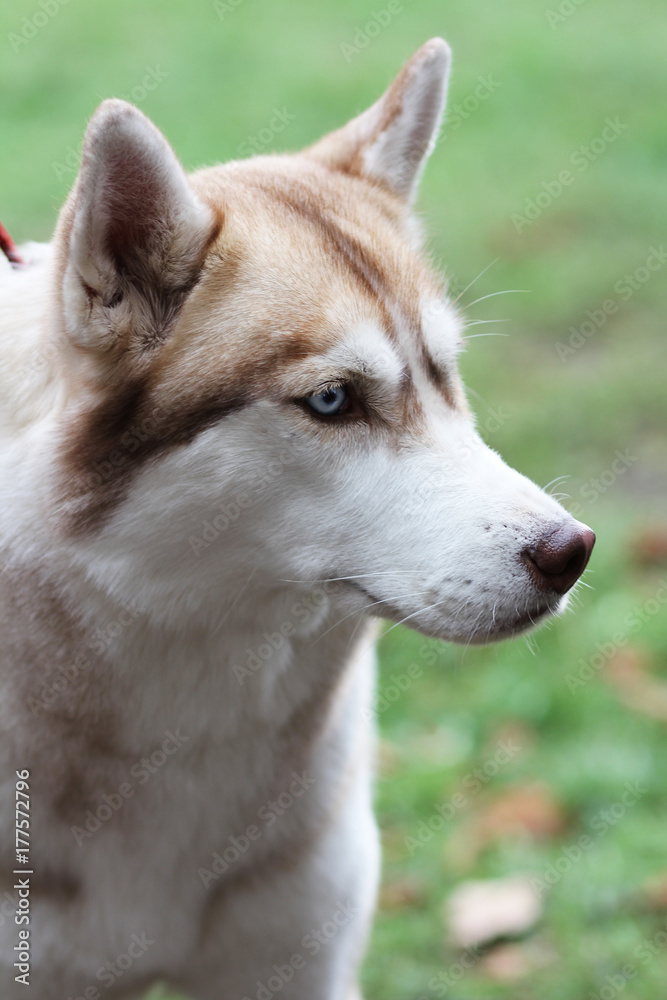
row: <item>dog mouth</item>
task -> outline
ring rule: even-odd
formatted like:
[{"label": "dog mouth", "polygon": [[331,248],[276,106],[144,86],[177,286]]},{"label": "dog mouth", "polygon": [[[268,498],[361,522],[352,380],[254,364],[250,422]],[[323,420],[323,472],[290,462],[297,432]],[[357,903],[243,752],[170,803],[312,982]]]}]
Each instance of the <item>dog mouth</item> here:
[{"label": "dog mouth", "polygon": [[562,604],[561,599],[555,604],[543,602],[533,604],[510,615],[506,613],[497,616],[494,607],[489,607],[485,620],[476,622],[470,627],[432,623],[422,617],[437,609],[437,604],[418,609],[412,612],[400,608],[390,600],[378,597],[357,582],[350,581],[350,586],[364,597],[367,603],[363,610],[375,616],[385,618],[397,624],[404,624],[432,638],[464,644],[481,645],[513,638],[538,626],[547,618],[558,613]]}]

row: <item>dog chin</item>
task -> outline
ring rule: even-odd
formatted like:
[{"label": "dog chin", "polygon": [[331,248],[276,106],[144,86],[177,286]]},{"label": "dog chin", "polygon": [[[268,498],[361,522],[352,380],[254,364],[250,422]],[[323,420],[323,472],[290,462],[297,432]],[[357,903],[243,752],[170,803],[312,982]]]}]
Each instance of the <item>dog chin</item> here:
[{"label": "dog chin", "polygon": [[541,626],[549,618],[561,614],[567,606],[569,594],[549,602],[542,602],[526,609],[519,614],[502,618],[496,616],[495,620],[487,624],[477,624],[471,633],[464,633],[454,638],[448,637],[450,641],[473,645],[483,645],[510,639],[528,633]]},{"label": "dog chin", "polygon": [[489,608],[489,621],[477,621],[472,629],[452,627],[436,621],[424,621],[420,613],[410,613],[395,607],[388,601],[376,597],[362,587],[355,584],[355,589],[363,594],[367,602],[366,609],[368,613],[391,620],[397,624],[403,624],[431,638],[467,645],[483,645],[510,639],[529,632],[543,624],[547,618],[560,614],[566,609],[569,594],[550,602],[541,602],[527,608],[520,613],[510,616],[493,616],[493,610]]},{"label": "dog chin", "polygon": [[482,628],[471,637],[462,641],[475,645],[482,645],[510,639],[528,633],[542,625],[546,619],[558,613],[558,609],[546,606],[528,611],[507,622],[496,622],[493,627],[486,631]]},{"label": "dog chin", "polygon": [[510,639],[529,632],[543,624],[547,618],[561,614],[568,605],[569,594],[547,601],[536,602],[518,614],[510,615],[493,615],[493,609],[489,608],[489,617],[487,621],[477,621],[471,629],[456,627],[443,622],[424,620],[420,612],[411,612],[398,608],[387,599],[380,599],[355,581],[348,583],[345,589],[350,588],[365,598],[365,607],[360,610],[377,617],[385,618],[397,624],[403,624],[430,638],[466,645],[483,645]]}]

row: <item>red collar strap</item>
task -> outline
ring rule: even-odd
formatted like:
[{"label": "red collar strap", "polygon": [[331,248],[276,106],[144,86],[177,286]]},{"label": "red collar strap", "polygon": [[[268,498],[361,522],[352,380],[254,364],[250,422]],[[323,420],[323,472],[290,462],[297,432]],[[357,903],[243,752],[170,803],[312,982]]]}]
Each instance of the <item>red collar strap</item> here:
[{"label": "red collar strap", "polygon": [[12,264],[17,266],[23,264],[23,260],[17,251],[14,243],[10,236],[2,224],[0,222],[0,249]]}]

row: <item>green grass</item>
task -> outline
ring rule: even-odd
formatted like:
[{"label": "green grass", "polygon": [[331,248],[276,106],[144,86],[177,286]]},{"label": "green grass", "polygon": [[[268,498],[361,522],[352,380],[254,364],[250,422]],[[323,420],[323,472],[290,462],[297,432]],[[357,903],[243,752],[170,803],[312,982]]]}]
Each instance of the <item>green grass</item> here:
[{"label": "green grass", "polygon": [[[380,717],[386,760],[376,795],[385,848],[384,884],[412,886],[404,905],[386,906],[378,915],[363,976],[369,1000],[408,1000],[445,995],[463,1000],[572,1000],[596,995],[629,962],[638,969],[626,992],[637,1000],[654,1000],[665,993],[667,948],[642,961],[634,950],[666,925],[667,912],[642,905],[641,886],[667,872],[667,747],[664,722],[625,704],[602,670],[572,693],[566,681],[659,589],[667,564],[639,559],[635,537],[649,525],[664,528],[667,473],[664,321],[667,305],[667,266],[628,296],[615,288],[665,239],[667,150],[664,104],[664,11],[663,0],[585,2],[553,29],[545,16],[558,2],[404,2],[403,8],[368,46],[346,62],[341,49],[384,3],[245,0],[219,18],[211,3],[71,0],[15,52],[10,39],[39,8],[32,0],[2,1],[0,74],[4,103],[0,173],[0,217],[17,238],[47,238],[71,182],[85,121],[102,97],[139,95],[141,108],[161,126],[188,167],[236,156],[240,145],[266,127],[276,107],[294,116],[272,148],[298,148],[373,102],[406,57],[430,35],[444,34],[455,49],[450,131],[445,130],[424,179],[420,203],[436,260],[444,264],[455,288],[463,289],[490,264],[461,301],[508,289],[527,289],[471,306],[470,318],[510,320],[494,329],[510,337],[472,339],[462,367],[487,440],[511,463],[542,484],[564,474],[573,509],[596,529],[599,538],[588,581],[573,610],[534,638],[481,649],[436,645],[437,656],[424,655],[424,639],[398,628],[383,639],[380,692],[413,661],[423,669],[420,677]],[[525,947],[539,946],[552,960],[512,981],[493,980],[482,961],[444,994],[428,985],[458,958],[448,946],[442,914],[447,895],[460,880],[526,872],[538,876],[637,780],[647,791],[546,894],[543,918]],[[468,851],[477,819],[499,795],[541,781],[564,819],[562,827],[546,837],[509,833]],[[506,733],[512,733],[523,748],[426,844],[411,854],[405,843],[475,768],[484,765]],[[667,631],[663,606],[627,635],[627,644],[655,682],[665,678]],[[567,168],[575,179],[531,224],[518,231],[511,218]],[[619,306],[584,345],[561,361],[556,348],[610,297]],[[582,172],[571,157],[601,134],[609,117],[628,127]],[[456,108],[491,74],[494,92],[456,126]],[[608,483],[617,448],[632,455],[628,469]],[[149,68],[164,77],[154,91],[137,92]],[[590,484],[602,474],[608,484],[602,492]]]}]

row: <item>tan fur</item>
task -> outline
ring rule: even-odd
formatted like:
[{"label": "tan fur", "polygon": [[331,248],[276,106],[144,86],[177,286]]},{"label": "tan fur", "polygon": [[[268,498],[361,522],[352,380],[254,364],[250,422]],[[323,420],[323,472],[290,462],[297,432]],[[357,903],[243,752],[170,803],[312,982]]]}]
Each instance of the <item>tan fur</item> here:
[{"label": "tan fur", "polygon": [[[187,444],[195,435],[230,412],[258,398],[290,399],[308,390],[309,381],[301,375],[309,358],[323,353],[362,317],[374,319],[401,350],[400,340],[388,304],[402,317],[411,340],[422,344],[424,369],[452,406],[466,406],[456,374],[437,369],[421,339],[421,320],[414,303],[442,293],[437,281],[407,241],[405,208],[400,199],[367,180],[335,172],[304,155],[233,164],[202,171],[192,177],[193,188],[225,224],[209,249],[195,286],[180,310],[178,320],[168,340],[118,366],[117,351],[98,357],[90,400],[72,423],[69,409],[65,416],[65,492],[59,496],[73,528],[92,530],[126,494],[133,470],[170,447]],[[94,466],[118,453],[118,474],[109,482],[95,484]],[[397,427],[419,419],[419,401],[408,386]],[[278,262],[286,262],[278,288],[273,280]],[[68,225],[65,219],[59,235],[66,248]],[[134,447],[143,427],[149,428],[139,447]],[[77,407],[77,386],[72,384],[73,407]],[[65,251],[55,281],[61,281]],[[255,304],[250,313],[246,303],[250,293]],[[301,277],[307,269],[310,278],[305,286]]]}]

